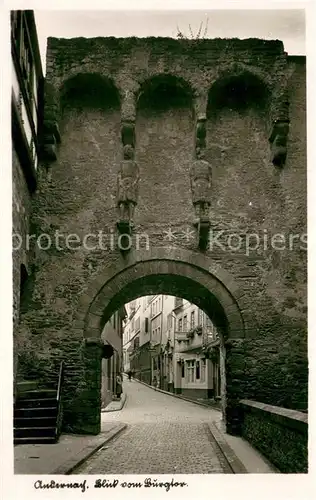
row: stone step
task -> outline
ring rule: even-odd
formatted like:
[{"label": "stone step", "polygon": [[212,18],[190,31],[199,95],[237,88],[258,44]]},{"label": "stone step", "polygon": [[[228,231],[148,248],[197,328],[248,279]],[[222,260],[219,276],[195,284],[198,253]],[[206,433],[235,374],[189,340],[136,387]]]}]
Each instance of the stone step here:
[{"label": "stone step", "polygon": [[51,416],[56,416],[57,414],[57,402],[55,406],[39,407],[34,407],[26,408],[28,407],[15,408],[14,415],[15,418],[35,418]]},{"label": "stone step", "polygon": [[57,398],[57,390],[55,389],[39,389],[35,390],[29,390],[22,393],[18,396],[18,400],[31,399],[35,399],[52,398],[56,396]]},{"label": "stone step", "polygon": [[27,391],[37,390],[38,388],[39,383],[36,379],[35,381],[22,381],[17,383],[16,386],[17,391],[16,391],[18,396],[22,393],[26,392]]},{"label": "stone step", "polygon": [[14,428],[18,429],[25,428],[35,428],[33,427],[40,428],[45,427],[47,428],[56,426],[56,423],[57,415],[52,415],[54,416],[26,417],[14,417]]},{"label": "stone step", "polygon": [[31,408],[29,409],[41,407],[43,408],[50,407],[55,407],[57,406],[57,402],[56,398],[38,398],[34,399],[19,399],[16,401],[14,406],[15,410],[23,408]]},{"label": "stone step", "polygon": [[40,438],[44,437],[49,438],[55,438],[56,433],[56,429],[55,426],[51,427],[51,426],[47,427],[14,427],[14,439],[17,438],[30,438],[34,439],[40,437]]},{"label": "stone step", "polygon": [[52,444],[56,442],[56,437],[15,437],[14,439],[14,443],[15,445],[30,444]]}]

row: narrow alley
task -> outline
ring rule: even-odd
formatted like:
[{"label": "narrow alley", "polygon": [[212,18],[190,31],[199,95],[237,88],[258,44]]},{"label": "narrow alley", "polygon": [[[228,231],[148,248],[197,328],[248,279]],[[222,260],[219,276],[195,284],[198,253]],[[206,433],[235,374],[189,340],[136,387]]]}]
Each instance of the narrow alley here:
[{"label": "narrow alley", "polygon": [[188,474],[232,473],[225,458],[209,430],[207,424],[213,420],[219,420],[221,414],[216,410],[207,408],[175,398],[150,388],[134,380],[130,381],[124,378],[124,390],[127,394],[127,400],[122,411],[102,413],[102,422],[116,421],[127,423],[128,427],[125,431],[94,455],[80,467],[74,471],[74,474]]}]

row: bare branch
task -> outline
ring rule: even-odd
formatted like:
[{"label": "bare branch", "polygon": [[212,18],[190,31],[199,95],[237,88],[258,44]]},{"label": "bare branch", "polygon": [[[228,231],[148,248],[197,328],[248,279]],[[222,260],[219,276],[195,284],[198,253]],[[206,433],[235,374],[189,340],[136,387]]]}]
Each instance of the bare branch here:
[{"label": "bare branch", "polygon": [[189,23],[189,28],[192,40],[193,38],[194,40],[194,37],[191,26]]},{"label": "bare branch", "polygon": [[207,17],[205,28],[203,35],[202,39],[203,38],[204,39],[207,34],[208,30],[208,26],[209,18]]},{"label": "bare branch", "polygon": [[201,21],[200,25],[196,38],[199,39],[200,37],[203,24],[203,21]]},{"label": "bare branch", "polygon": [[182,39],[184,39],[185,38],[183,34],[180,30],[177,24],[177,38]]}]

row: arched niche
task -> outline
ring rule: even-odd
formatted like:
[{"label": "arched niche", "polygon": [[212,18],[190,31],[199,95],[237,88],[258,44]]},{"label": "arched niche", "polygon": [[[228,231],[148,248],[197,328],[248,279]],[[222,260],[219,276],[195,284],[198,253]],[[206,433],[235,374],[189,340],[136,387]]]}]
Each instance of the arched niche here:
[{"label": "arched niche", "polygon": [[64,82],[60,91],[60,98],[62,110],[69,107],[76,109],[92,109],[96,110],[113,109],[119,109],[120,105],[120,99],[119,92],[112,79],[103,76],[98,73],[79,73]]},{"label": "arched niche", "polygon": [[137,104],[137,108],[141,110],[146,110],[165,111],[171,108],[192,108],[192,90],[189,84],[184,79],[168,74],[164,74],[155,76],[141,84]]},{"label": "arched niche", "polygon": [[268,88],[264,81],[250,71],[245,70],[241,72],[230,74],[229,73],[217,79],[210,88],[208,98],[207,114],[208,118],[214,117],[223,110],[229,110],[237,112],[241,114],[245,113],[247,109],[251,108],[260,114],[265,113],[268,111],[270,93]]}]

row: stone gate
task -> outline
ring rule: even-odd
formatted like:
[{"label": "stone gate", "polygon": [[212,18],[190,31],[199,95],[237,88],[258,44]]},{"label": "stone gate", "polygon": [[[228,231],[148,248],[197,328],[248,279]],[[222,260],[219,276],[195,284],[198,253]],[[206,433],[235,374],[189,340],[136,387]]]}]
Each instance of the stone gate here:
[{"label": "stone gate", "polygon": [[65,396],[65,426],[68,431],[94,433],[100,432],[100,406],[101,330],[111,314],[124,303],[139,296],[162,293],[185,297],[207,313],[220,331],[225,370],[223,378],[223,408],[228,432],[238,433],[240,418],[240,399],[250,399],[294,409],[307,409],[306,235],[305,59],[286,55],[281,41],[247,40],[178,40],[159,38],[129,38],[59,39],[49,38],[48,43],[42,156],[37,193],[32,198],[31,251],[31,274],[18,333],[19,342],[18,353],[27,347],[36,353],[38,376],[45,381],[55,360],[66,362]]}]

